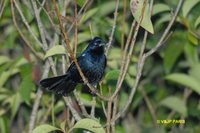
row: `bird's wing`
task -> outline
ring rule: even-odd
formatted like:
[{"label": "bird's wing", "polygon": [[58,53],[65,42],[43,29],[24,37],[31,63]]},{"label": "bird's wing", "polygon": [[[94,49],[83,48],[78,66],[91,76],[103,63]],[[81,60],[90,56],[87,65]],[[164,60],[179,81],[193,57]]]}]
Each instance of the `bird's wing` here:
[{"label": "bird's wing", "polygon": [[[77,70],[76,66],[74,62],[74,60],[69,67],[67,71],[68,72],[74,71]],[[83,59],[82,55],[81,57],[80,55],[77,59],[77,61],[79,65],[80,66]]]},{"label": "bird's wing", "polygon": [[[74,62],[73,61],[67,71],[67,73],[70,73],[71,75],[72,80],[75,82],[83,83],[82,82],[82,78],[81,78],[78,70]],[[77,58],[77,61],[82,70],[83,73],[85,70],[84,71],[85,65],[84,57],[81,56]]]}]

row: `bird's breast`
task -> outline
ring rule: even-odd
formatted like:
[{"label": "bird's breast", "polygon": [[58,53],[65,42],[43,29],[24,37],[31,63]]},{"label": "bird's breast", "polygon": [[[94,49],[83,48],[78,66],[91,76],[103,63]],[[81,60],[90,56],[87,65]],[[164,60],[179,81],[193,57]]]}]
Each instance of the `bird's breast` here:
[{"label": "bird's breast", "polygon": [[94,84],[99,82],[101,79],[104,73],[105,65],[105,63],[106,59],[104,55],[96,57],[90,57],[86,62],[87,67],[84,68],[88,68],[84,70],[84,74],[88,80],[89,82]]}]

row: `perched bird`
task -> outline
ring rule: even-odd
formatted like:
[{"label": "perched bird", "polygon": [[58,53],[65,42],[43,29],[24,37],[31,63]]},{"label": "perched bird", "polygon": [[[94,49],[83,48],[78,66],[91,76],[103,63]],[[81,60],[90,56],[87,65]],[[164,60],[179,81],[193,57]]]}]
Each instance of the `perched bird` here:
[{"label": "perched bird", "polygon": [[[103,77],[106,66],[107,61],[104,51],[106,44],[100,37],[95,37],[94,39],[90,41],[89,45],[87,47],[81,54],[77,59],[79,65],[84,75],[88,80],[89,83],[93,85],[96,85],[102,78]],[[48,78],[41,80],[40,83],[41,86],[64,96],[65,96],[74,90],[77,84],[79,83],[83,83],[83,81],[76,66],[74,62],[72,62],[72,63],[65,74],[60,76]]]}]

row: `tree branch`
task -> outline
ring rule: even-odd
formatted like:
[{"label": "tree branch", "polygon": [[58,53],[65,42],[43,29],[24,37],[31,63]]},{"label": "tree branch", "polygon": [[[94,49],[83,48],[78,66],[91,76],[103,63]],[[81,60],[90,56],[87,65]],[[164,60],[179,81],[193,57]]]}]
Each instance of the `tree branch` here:
[{"label": "tree branch", "polygon": [[110,34],[108,45],[107,43],[107,48],[105,54],[107,55],[108,52],[111,46],[114,34],[116,26],[116,24],[118,13],[119,4],[119,0],[116,0],[116,3],[114,15],[114,19],[112,29],[111,36]]}]

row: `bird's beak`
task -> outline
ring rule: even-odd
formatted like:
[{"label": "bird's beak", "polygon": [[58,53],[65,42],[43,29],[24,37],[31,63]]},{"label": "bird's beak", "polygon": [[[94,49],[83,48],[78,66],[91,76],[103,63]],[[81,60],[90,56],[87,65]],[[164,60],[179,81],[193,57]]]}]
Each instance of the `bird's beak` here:
[{"label": "bird's beak", "polygon": [[104,41],[100,44],[100,48],[102,46],[108,46],[105,44],[108,44]]}]

